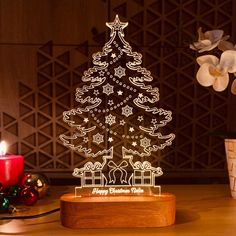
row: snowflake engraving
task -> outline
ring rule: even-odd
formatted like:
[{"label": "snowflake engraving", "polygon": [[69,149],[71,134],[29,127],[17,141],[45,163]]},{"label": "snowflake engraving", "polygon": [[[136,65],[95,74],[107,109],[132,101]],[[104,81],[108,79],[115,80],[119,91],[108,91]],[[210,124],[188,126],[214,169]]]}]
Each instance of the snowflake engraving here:
[{"label": "snowflake engraving", "polygon": [[120,66],[114,69],[115,71],[115,76],[120,77],[118,78],[123,78],[121,77],[125,76],[125,68],[124,68]]},{"label": "snowflake engraving", "polygon": [[113,92],[114,94],[113,88],[115,87],[113,86],[108,83],[107,84],[103,86],[103,93],[104,93],[108,95],[112,94]]},{"label": "snowflake engraving", "polygon": [[109,115],[105,117],[105,123],[109,124],[111,127],[111,125],[116,123],[115,118],[116,120],[116,117],[110,114]]},{"label": "snowflake engraving", "polygon": [[133,114],[133,110],[132,112],[133,108],[128,105],[124,106],[126,107],[122,107],[122,115],[126,115],[124,116],[128,117]]},{"label": "snowflake engraving", "polygon": [[145,137],[146,138],[141,139],[140,142],[140,146],[144,147],[145,148],[149,147],[151,144],[151,140]]},{"label": "snowflake engraving", "polygon": [[93,135],[93,142],[99,144],[103,142],[104,142],[104,138],[103,140],[104,136],[98,133],[95,135]]}]

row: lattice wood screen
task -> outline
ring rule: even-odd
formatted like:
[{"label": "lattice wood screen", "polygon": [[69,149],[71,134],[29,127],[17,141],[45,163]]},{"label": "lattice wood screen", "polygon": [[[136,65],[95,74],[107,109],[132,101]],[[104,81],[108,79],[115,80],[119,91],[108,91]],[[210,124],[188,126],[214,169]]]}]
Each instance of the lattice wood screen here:
[{"label": "lattice wood screen", "polygon": [[[228,125],[228,91],[221,93],[216,93],[197,84],[195,78],[197,66],[195,62],[196,54],[187,48],[189,44],[196,36],[197,27],[201,26],[205,30],[220,28],[232,36],[233,9],[234,5],[233,0],[215,1],[201,0],[197,1],[191,0],[137,0],[103,1],[97,0],[95,6],[89,0],[88,12],[80,12],[80,4],[87,1],[68,1],[67,4],[72,4],[79,11],[75,14],[84,14],[93,19],[93,12],[97,6],[105,8],[107,13],[96,20],[92,20],[88,29],[81,21],[79,25],[88,35],[87,40],[79,40],[76,45],[65,42],[54,43],[49,36],[47,42],[41,44],[34,44],[29,54],[35,62],[28,65],[34,76],[31,80],[24,80],[24,75],[17,76],[15,87],[16,92],[14,100],[17,110],[9,108],[2,94],[1,98],[5,105],[0,114],[0,130],[2,138],[11,140],[10,152],[24,154],[26,169],[50,173],[55,173],[53,177],[64,176],[75,168],[83,165],[84,158],[63,146],[57,136],[68,131],[68,126],[62,122],[62,112],[76,106],[75,97],[75,89],[81,86],[81,77],[83,72],[91,66],[92,53],[100,51],[105,42],[108,30],[104,23],[113,19],[115,14],[119,14],[121,20],[130,22],[125,37],[132,47],[143,55],[143,66],[150,70],[157,86],[160,88],[160,106],[165,109],[173,111],[173,121],[168,124],[169,130],[177,135],[173,146],[165,149],[161,152],[161,161],[153,156],[151,162],[155,165],[159,164],[169,176],[181,177],[186,175],[191,176],[217,176],[225,173],[225,155],[223,139],[208,134],[216,130],[226,130]],[[12,47],[1,43],[1,47]],[[18,61],[18,66],[25,62]],[[63,18],[63,9],[60,10]],[[51,5],[56,8],[58,4]],[[14,55],[14,49],[10,52]],[[13,72],[10,78],[15,76]],[[4,58],[4,53],[0,56]]]}]

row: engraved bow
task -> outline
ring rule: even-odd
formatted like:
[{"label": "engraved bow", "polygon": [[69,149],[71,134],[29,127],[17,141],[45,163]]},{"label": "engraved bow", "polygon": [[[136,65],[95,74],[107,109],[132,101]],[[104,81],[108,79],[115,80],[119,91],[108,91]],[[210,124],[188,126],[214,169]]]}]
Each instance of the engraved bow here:
[{"label": "engraved bow", "polygon": [[117,170],[120,171],[121,175],[120,178],[120,182],[123,183],[127,183],[127,173],[125,169],[124,168],[128,166],[128,165],[127,161],[123,161],[118,165],[114,162],[113,161],[109,161],[108,165],[111,169],[112,168],[109,172],[109,183],[113,183],[113,185],[116,181],[116,172]]}]

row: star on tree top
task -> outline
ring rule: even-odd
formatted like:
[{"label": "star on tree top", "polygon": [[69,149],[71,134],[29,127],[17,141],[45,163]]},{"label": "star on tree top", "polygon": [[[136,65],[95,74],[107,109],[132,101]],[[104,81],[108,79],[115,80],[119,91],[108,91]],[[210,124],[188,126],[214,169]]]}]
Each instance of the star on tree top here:
[{"label": "star on tree top", "polygon": [[121,35],[121,36],[125,36],[124,35],[123,29],[128,26],[128,22],[121,22],[118,16],[119,15],[116,15],[115,20],[112,22],[108,22],[107,21],[106,26],[110,28],[111,30],[110,36],[112,37],[115,32],[115,31],[119,31]]}]

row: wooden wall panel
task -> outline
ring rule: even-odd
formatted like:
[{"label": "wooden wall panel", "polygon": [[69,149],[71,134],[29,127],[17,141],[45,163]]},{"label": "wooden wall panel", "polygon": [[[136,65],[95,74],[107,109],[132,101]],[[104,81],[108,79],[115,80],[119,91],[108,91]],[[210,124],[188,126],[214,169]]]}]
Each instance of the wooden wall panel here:
[{"label": "wooden wall panel", "polygon": [[75,88],[81,86],[81,78],[83,71],[92,65],[92,53],[100,51],[106,41],[109,31],[104,22],[114,20],[115,14],[119,14],[122,21],[128,21],[129,25],[125,33],[126,39],[134,49],[143,55],[143,65],[150,70],[155,80],[155,84],[160,88],[160,106],[173,111],[173,121],[168,124],[171,132],[176,133],[176,139],[173,146],[164,150],[161,162],[152,156],[153,164],[160,164],[166,173],[167,178],[200,177],[224,177],[226,172],[224,147],[222,138],[210,136],[209,133],[216,130],[226,130],[229,125],[229,110],[228,91],[221,93],[215,93],[212,89],[204,88],[196,83],[195,76],[197,69],[194,52],[188,49],[188,45],[196,36],[197,27],[201,26],[206,30],[221,28],[225,30],[227,34],[233,35],[233,0],[220,1],[194,0],[177,1],[171,0],[41,0],[0,0],[0,82],[0,136],[11,144],[10,152],[24,154],[27,170],[44,172],[54,177],[68,177],[73,169],[82,165],[84,159],[78,153],[73,153],[62,145],[58,139],[58,135],[68,131],[68,126],[62,122],[62,112],[76,106],[74,99]]},{"label": "wooden wall panel", "polygon": [[56,44],[63,44],[74,45],[87,40],[91,38],[91,31],[92,29],[98,32],[104,29],[104,23],[107,19],[107,5],[106,1],[96,0],[33,0],[29,1],[25,0],[14,0],[10,1],[6,0],[0,0],[1,27],[0,40],[1,44],[38,44],[42,45],[51,39]]}]

